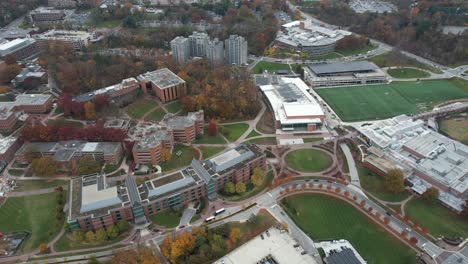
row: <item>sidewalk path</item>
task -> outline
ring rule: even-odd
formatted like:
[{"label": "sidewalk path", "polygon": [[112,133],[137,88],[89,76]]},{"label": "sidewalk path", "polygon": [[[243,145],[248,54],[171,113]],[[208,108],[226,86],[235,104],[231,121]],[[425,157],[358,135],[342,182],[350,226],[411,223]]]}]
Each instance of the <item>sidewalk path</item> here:
[{"label": "sidewalk path", "polygon": [[351,152],[347,144],[345,143],[340,143],[340,148],[342,149],[347,161],[349,169],[349,174],[351,178],[351,183],[361,188],[360,181],[356,166]]}]

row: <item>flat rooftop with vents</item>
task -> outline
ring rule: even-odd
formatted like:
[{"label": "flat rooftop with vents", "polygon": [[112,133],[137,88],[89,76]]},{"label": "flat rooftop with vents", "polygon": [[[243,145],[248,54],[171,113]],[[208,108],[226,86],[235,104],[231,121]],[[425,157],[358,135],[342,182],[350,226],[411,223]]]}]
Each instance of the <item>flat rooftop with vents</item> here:
[{"label": "flat rooftop with vents", "polygon": [[151,82],[155,85],[160,89],[164,89],[172,87],[181,84],[185,83],[185,81],[178,76],[167,68],[163,68],[155,71],[145,73],[138,76],[137,78],[140,82],[142,81],[147,82]]}]

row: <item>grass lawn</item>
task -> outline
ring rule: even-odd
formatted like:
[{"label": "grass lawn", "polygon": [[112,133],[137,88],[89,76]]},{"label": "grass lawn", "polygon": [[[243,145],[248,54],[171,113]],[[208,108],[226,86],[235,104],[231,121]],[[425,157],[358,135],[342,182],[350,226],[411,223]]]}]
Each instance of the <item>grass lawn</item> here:
[{"label": "grass lawn", "polygon": [[[189,165],[193,158],[198,158],[198,152],[193,148],[189,146],[179,145],[181,144],[176,144],[174,147],[172,154],[171,160],[165,163],[161,163],[162,170],[164,171],[168,171],[179,168],[184,167]],[[181,152],[180,156],[176,156],[179,151]]]},{"label": "grass lawn", "polygon": [[248,124],[242,123],[238,123],[240,124],[224,125],[220,126],[221,128],[220,130],[223,135],[230,141],[232,142],[237,140],[248,128],[249,127]]},{"label": "grass lawn", "polygon": [[123,239],[128,236],[129,232],[130,231],[128,231],[121,234],[117,237],[116,238],[100,242],[101,241],[97,241],[93,243],[90,243],[86,241],[80,242],[73,239],[72,233],[64,233],[56,243],[54,247],[57,252],[60,252],[72,250],[99,247],[113,244]]},{"label": "grass lawn", "polygon": [[254,196],[262,191],[266,188],[267,188],[270,183],[273,179],[274,175],[272,170],[269,170],[267,174],[265,176],[263,183],[258,187],[256,187],[251,183],[246,184],[246,192],[241,194],[229,195],[223,196],[226,200],[231,201],[241,201],[249,198]]},{"label": "grass lawn", "polygon": [[157,106],[157,103],[153,101],[149,100],[140,100],[131,104],[127,107],[127,111],[128,115],[132,118],[140,118],[147,112],[154,107]]},{"label": "grass lawn", "polygon": [[216,147],[203,146],[199,147],[203,154],[203,159],[205,159],[215,155],[216,154],[224,150],[226,148],[224,147]]},{"label": "grass lawn", "polygon": [[334,52],[333,52],[331,53],[330,53],[322,55],[310,56],[310,55],[303,58],[303,59],[310,60],[314,60],[318,61],[322,60],[326,60],[338,58],[344,57],[338,53]]},{"label": "grass lawn", "polygon": [[60,186],[65,186],[69,184],[69,182],[65,180],[17,180],[16,183],[18,187],[13,191],[17,192],[28,191],[42,189],[50,188],[54,188]]},{"label": "grass lawn", "polygon": [[166,113],[163,108],[159,108],[149,113],[145,118],[146,121],[149,121],[158,122],[162,120],[166,114]]},{"label": "grass lawn", "polygon": [[111,28],[120,26],[122,24],[122,20],[118,19],[114,19],[116,20],[107,20],[99,21],[91,20],[88,24],[89,26],[99,28],[104,27]]},{"label": "grass lawn", "polygon": [[468,81],[465,80],[461,78],[455,77],[449,80],[451,83],[461,89],[466,93],[468,93]]},{"label": "grass lawn", "polygon": [[167,228],[173,228],[178,226],[180,222],[181,214],[177,211],[167,210],[162,212],[154,214],[150,216],[150,220],[157,225],[165,226]]},{"label": "grass lawn", "polygon": [[70,120],[66,120],[62,118],[59,117],[59,118],[53,120],[51,119],[47,120],[47,125],[55,125],[66,126],[70,126],[78,128],[82,128],[84,125],[80,122]]},{"label": "grass lawn", "polygon": [[190,223],[192,223],[198,221],[201,217],[201,215],[200,214],[196,214],[191,218]]},{"label": "grass lawn", "polygon": [[365,60],[373,62],[380,67],[403,66],[415,67],[418,68],[428,70],[435,73],[442,73],[442,71],[436,68],[419,62],[403,55],[403,59],[394,58],[394,57],[391,52],[389,52],[376,56],[364,59]]},{"label": "grass lawn", "polygon": [[404,192],[395,194],[390,192],[387,192],[384,187],[384,180],[382,176],[376,174],[370,170],[364,167],[359,166],[357,167],[361,185],[363,189],[369,192],[378,198],[385,201],[394,202],[398,202],[403,200],[409,197],[409,193],[405,191]]},{"label": "grass lawn", "polygon": [[321,141],[324,139],[322,138],[303,138],[303,142],[306,143]]},{"label": "grass lawn", "polygon": [[449,100],[468,97],[468,93],[464,92],[461,86],[464,83],[444,80],[439,80],[435,81],[403,82],[394,82],[390,84],[359,86],[318,89],[315,90],[334,110],[343,120],[351,122],[356,121],[382,119],[404,114],[412,114],[424,111],[430,110],[434,104]]},{"label": "grass lawn", "polygon": [[277,222],[275,218],[269,213],[265,209],[261,209],[258,214],[254,217],[253,221],[247,221],[242,223],[238,222],[231,222],[226,224],[228,228],[239,228],[241,231],[241,237],[237,245],[241,245],[252,239],[254,237],[271,227]]},{"label": "grass lawn", "polygon": [[288,64],[284,64],[280,63],[263,61],[259,61],[252,70],[253,73],[256,74],[262,73],[266,70],[271,73],[271,72],[279,70],[288,70],[290,69]]},{"label": "grass lawn", "polygon": [[55,226],[56,222],[55,216],[56,208],[56,193],[50,193],[48,194],[35,195],[24,197],[9,197],[6,201],[0,208],[0,230],[4,233],[14,231],[26,231],[30,232],[30,235],[23,246],[21,251],[28,252],[38,249],[39,244],[48,242],[53,239],[62,227],[61,223],[58,228]]},{"label": "grass lawn", "polygon": [[330,156],[324,152],[320,150],[312,149],[298,149],[287,154],[286,159],[288,166],[296,170],[306,172],[317,172],[322,171],[328,168],[332,165],[332,160]]},{"label": "grass lawn", "polygon": [[263,137],[261,138],[257,138],[248,140],[246,141],[261,145],[275,145],[277,144],[276,137]]},{"label": "grass lawn", "polygon": [[389,69],[387,72],[389,75],[395,78],[403,78],[401,79],[408,78],[423,78],[428,77],[431,75],[430,74],[424,71],[416,69],[410,68],[395,68],[393,69]]},{"label": "grass lawn", "polygon": [[120,163],[118,164],[109,164],[109,163],[105,165],[104,169],[104,173],[109,173],[114,172],[118,168],[120,167]]},{"label": "grass lawn", "polygon": [[226,142],[222,136],[218,133],[217,135],[213,136],[209,136],[207,130],[207,128],[204,129],[204,134],[199,138],[194,141],[193,144],[225,144]]},{"label": "grass lawn", "polygon": [[365,53],[372,50],[376,49],[379,46],[368,45],[367,46],[355,49],[353,49],[337,50],[336,52],[344,56],[350,56]]},{"label": "grass lawn", "polygon": [[420,199],[413,199],[405,205],[405,212],[409,214],[410,216],[424,227],[428,228],[430,233],[436,237],[443,235],[453,238],[462,236],[460,237],[466,238],[468,235],[468,222],[461,216],[456,214],[439,204],[429,204]]},{"label": "grass lawn", "polygon": [[8,170],[8,173],[14,176],[20,176],[24,174],[24,170],[18,169],[12,169]]},{"label": "grass lawn", "polygon": [[355,208],[339,200],[321,195],[301,195],[284,199],[282,202],[283,207],[299,226],[316,241],[325,240],[346,239],[353,245],[364,259],[370,264],[403,264],[416,263],[415,258],[415,252],[377,226]]},{"label": "grass lawn", "polygon": [[440,131],[441,131],[449,136],[454,139],[461,142],[466,145],[468,145],[468,118],[466,117],[456,117],[450,119],[444,120],[439,123],[439,127]]},{"label": "grass lawn", "polygon": [[248,135],[246,138],[257,137],[255,136],[260,136],[263,135],[259,133],[254,130],[252,130]]},{"label": "grass lawn", "polygon": [[181,106],[179,101],[176,101],[169,103],[165,105],[165,109],[166,108],[168,112],[172,113],[176,113],[180,111],[181,110]]}]

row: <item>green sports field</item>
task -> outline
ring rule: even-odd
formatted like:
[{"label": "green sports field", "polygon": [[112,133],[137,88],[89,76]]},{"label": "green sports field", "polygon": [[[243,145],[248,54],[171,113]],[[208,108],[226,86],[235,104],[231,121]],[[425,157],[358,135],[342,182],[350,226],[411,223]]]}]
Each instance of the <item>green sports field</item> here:
[{"label": "green sports field", "polygon": [[333,109],[343,121],[351,122],[369,120],[383,119],[392,117],[403,114],[412,114],[430,110],[435,104],[449,100],[463,98],[467,98],[468,95],[459,84],[450,80],[437,80],[435,81],[403,82],[395,82],[388,84],[327,88],[317,89],[315,90]]}]

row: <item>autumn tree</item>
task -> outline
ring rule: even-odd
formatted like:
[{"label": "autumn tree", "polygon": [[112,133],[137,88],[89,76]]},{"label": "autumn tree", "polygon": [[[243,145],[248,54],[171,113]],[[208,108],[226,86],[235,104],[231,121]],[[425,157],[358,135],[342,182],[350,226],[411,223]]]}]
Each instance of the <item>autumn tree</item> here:
[{"label": "autumn tree", "polygon": [[403,171],[397,169],[393,169],[388,172],[388,173],[384,178],[384,188],[388,191],[394,193],[399,193],[404,191],[405,188],[404,185]]},{"label": "autumn tree", "polygon": [[237,182],[239,183],[236,183],[235,187],[236,193],[241,194],[245,192],[246,191],[246,187],[245,183],[241,182]]},{"label": "autumn tree", "polygon": [[78,241],[76,242],[81,242],[85,240],[85,233],[83,231],[79,230],[75,230],[74,232],[73,230],[72,237],[73,235],[73,240]]},{"label": "autumn tree", "polygon": [[115,238],[119,236],[119,228],[117,226],[113,225],[111,226],[110,226],[106,229],[107,235],[110,239],[111,239]]},{"label": "autumn tree", "polygon": [[236,192],[236,187],[234,183],[232,182],[227,182],[224,187],[224,192],[228,194],[232,194]]},{"label": "autumn tree", "polygon": [[439,192],[438,189],[434,187],[429,187],[422,195],[422,199],[428,203],[434,204],[437,200],[439,196]]},{"label": "autumn tree", "polygon": [[52,157],[48,156],[47,156],[42,157],[37,159],[34,159],[31,164],[31,169],[34,174],[41,177],[48,176],[52,176],[56,174],[58,168],[58,164]]},{"label": "autumn tree", "polygon": [[96,239],[97,241],[102,242],[106,240],[107,240],[108,237],[107,234],[106,230],[104,228],[100,228],[102,229],[97,230],[95,236],[96,234]]},{"label": "autumn tree", "polygon": [[111,259],[109,263],[128,264],[160,264],[160,261],[158,257],[154,255],[150,249],[145,247],[138,247],[137,249],[127,250],[120,250],[115,253]]},{"label": "autumn tree", "polygon": [[96,237],[94,232],[92,231],[88,231],[87,233],[86,231],[85,237],[86,235],[86,239],[89,243],[93,243],[96,242]]},{"label": "autumn tree", "polygon": [[241,232],[239,228],[232,228],[229,233],[229,238],[232,243],[236,243],[239,239],[241,236]]},{"label": "autumn tree", "polygon": [[47,250],[47,244],[43,243],[42,242],[39,246],[39,252],[42,254],[46,252]]},{"label": "autumn tree", "polygon": [[195,238],[191,233],[187,232],[183,232],[183,233],[178,234],[172,243],[171,247],[170,258],[171,262],[173,263],[177,263],[177,261],[180,257],[188,255],[193,249],[195,245]]},{"label": "autumn tree", "polygon": [[253,173],[251,177],[251,182],[252,182],[254,186],[258,187],[262,185],[263,182],[265,177],[265,173],[264,172],[261,168],[258,167],[253,170]]},{"label": "autumn tree", "polygon": [[95,120],[96,118],[96,112],[94,103],[90,101],[89,101],[84,104],[85,119],[86,118],[88,120]]},{"label": "autumn tree", "polygon": [[170,150],[168,148],[164,147],[163,147],[161,151],[161,161],[162,163],[166,163],[170,161],[172,157],[171,154]]},{"label": "autumn tree", "polygon": [[207,129],[209,137],[210,136],[216,136],[218,132],[218,125],[216,120],[212,119],[211,119],[208,125],[208,129]]},{"label": "autumn tree", "polygon": [[82,156],[79,162],[79,166],[78,170],[80,175],[84,175],[98,173],[101,171],[102,166],[101,162],[98,161],[94,159],[92,155],[86,155]]}]

